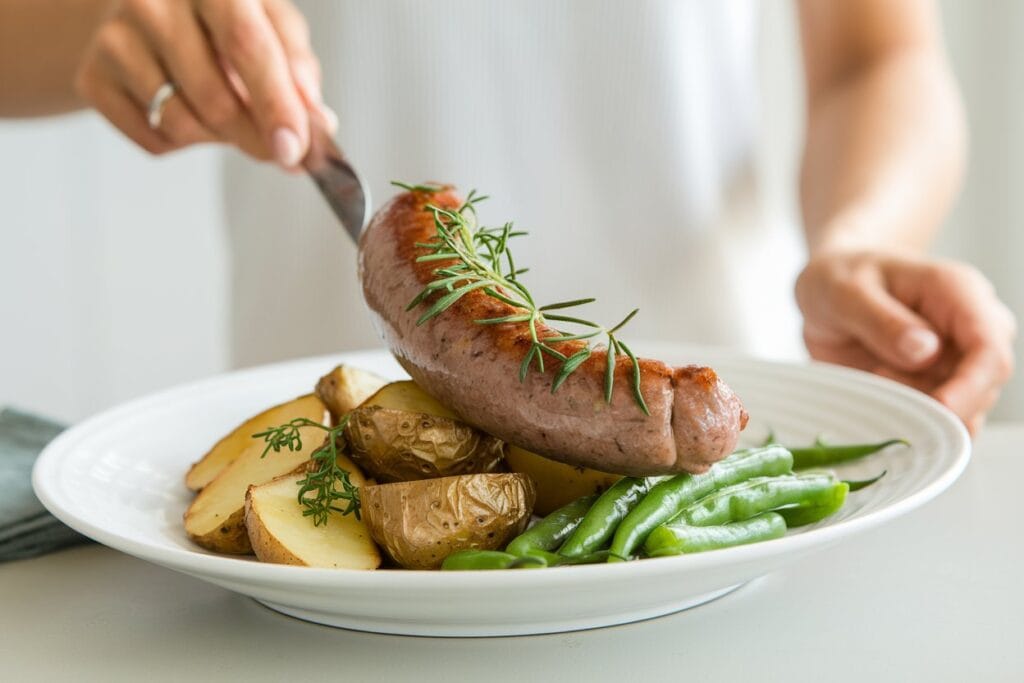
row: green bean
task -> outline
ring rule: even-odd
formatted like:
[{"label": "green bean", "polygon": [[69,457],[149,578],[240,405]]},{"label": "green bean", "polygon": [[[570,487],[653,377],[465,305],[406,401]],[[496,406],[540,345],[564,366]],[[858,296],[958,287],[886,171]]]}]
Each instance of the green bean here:
[{"label": "green bean", "polygon": [[887,470],[883,470],[879,475],[865,480],[843,480],[849,485],[849,492],[853,492],[858,491],[874,484],[883,478],[887,474]]},{"label": "green bean", "polygon": [[576,500],[554,511],[514,539],[507,545],[505,552],[518,556],[531,555],[542,556],[546,553],[556,550],[569,535],[577,528],[592,505],[597,499],[597,495],[591,495]]},{"label": "green bean", "polygon": [[685,507],[710,494],[717,488],[736,484],[754,477],[778,475],[790,472],[792,468],[792,457],[787,449],[775,444],[737,451],[714,465],[706,473],[699,475],[682,474],[670,478],[655,485],[643,500],[620,523],[612,541],[610,562],[632,556],[643,543],[650,532],[676,515]]},{"label": "green bean", "polygon": [[782,516],[773,512],[767,512],[746,520],[723,525],[702,527],[678,525],[660,526],[650,533],[645,544],[645,550],[648,556],[654,557],[687,553],[695,553],[752,543],[782,537],[786,531],[786,524]]},{"label": "green bean", "polygon": [[809,507],[823,506],[838,509],[848,492],[848,485],[828,473],[805,473],[805,474],[774,477],[761,477],[716,491],[686,508],[668,524],[703,526],[720,525],[748,519],[761,513],[793,505]]},{"label": "green bean", "polygon": [[530,556],[519,556],[499,551],[470,549],[456,552],[445,558],[441,566],[441,570],[470,570],[493,569],[536,568],[547,566],[547,564],[542,558]]},{"label": "green bean", "polygon": [[484,570],[552,567],[570,565],[599,563],[607,560],[609,554],[607,550],[599,551],[576,557],[564,557],[557,554],[538,550],[533,551],[528,555],[515,555],[506,552],[491,550],[469,549],[455,552],[446,557],[441,566],[442,570]]},{"label": "green bean", "polygon": [[850,482],[839,482],[839,484],[832,487],[825,493],[811,501],[792,507],[780,509],[778,513],[785,519],[787,527],[792,528],[814,523],[826,518],[837,512],[843,505],[848,494],[851,489]]},{"label": "green bean", "polygon": [[625,476],[604,492],[591,507],[581,522],[558,551],[561,556],[576,557],[590,554],[604,546],[614,533],[619,524],[647,493],[653,485],[662,479],[661,477],[638,478]]},{"label": "green bean", "polygon": [[827,444],[818,438],[812,446],[804,448],[791,448],[795,469],[826,466],[849,461],[870,455],[890,446],[898,444],[909,446],[909,442],[902,439],[892,439],[881,442],[869,444],[856,444],[834,445]]}]

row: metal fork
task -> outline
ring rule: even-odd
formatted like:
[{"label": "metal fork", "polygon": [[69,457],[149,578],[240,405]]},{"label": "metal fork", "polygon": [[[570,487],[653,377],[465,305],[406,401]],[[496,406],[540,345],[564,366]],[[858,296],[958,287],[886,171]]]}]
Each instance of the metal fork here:
[{"label": "metal fork", "polygon": [[335,214],[357,245],[360,235],[369,219],[372,204],[369,189],[360,176],[337,146],[327,131],[319,123],[312,123],[310,132],[311,138],[309,151],[302,165],[313,179]]}]

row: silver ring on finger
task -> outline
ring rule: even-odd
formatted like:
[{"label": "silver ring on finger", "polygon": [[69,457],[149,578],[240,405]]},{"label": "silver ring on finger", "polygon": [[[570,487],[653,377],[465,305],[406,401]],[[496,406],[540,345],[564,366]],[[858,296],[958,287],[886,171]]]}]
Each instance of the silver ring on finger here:
[{"label": "silver ring on finger", "polygon": [[172,82],[166,81],[159,87],[149,103],[147,113],[147,121],[150,128],[156,130],[160,128],[164,111],[168,101],[175,95],[177,88]]}]

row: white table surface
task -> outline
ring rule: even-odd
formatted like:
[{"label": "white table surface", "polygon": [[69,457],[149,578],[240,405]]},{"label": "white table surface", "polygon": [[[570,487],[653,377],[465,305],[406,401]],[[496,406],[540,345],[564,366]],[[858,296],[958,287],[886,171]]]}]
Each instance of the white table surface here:
[{"label": "white table surface", "polygon": [[308,676],[320,681],[603,680],[777,681],[1024,681],[1024,536],[1020,522],[1024,505],[1024,424],[990,426],[976,444],[975,456],[964,476],[935,502],[885,527],[856,537],[784,571],[764,577],[719,600],[685,612],[632,625],[550,636],[458,640],[386,636],[338,630],[293,620],[225,590],[100,546],[82,547],[31,560],[0,565],[0,681],[129,680],[297,680]]}]

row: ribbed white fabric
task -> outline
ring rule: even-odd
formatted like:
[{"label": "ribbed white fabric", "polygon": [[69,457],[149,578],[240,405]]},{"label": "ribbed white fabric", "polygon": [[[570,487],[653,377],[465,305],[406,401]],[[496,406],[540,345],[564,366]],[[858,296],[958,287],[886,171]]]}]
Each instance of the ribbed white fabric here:
[{"label": "ribbed white fabric", "polygon": [[[393,193],[389,179],[449,181],[493,195],[481,210],[484,223],[514,222],[532,233],[517,246],[517,260],[532,267],[525,279],[544,300],[597,296],[588,313],[609,324],[635,306],[642,308],[626,337],[744,346],[755,335],[740,309],[761,294],[736,280],[745,262],[768,255],[731,248],[758,216],[750,163],[757,117],[756,6],[749,0],[603,2],[452,0],[421,2],[414,0],[332,1],[298,2],[312,24],[314,43],[323,63],[326,100],[337,109],[342,123],[337,138],[369,180],[378,206]],[[234,259],[233,294],[235,363],[246,364],[289,356],[376,344],[356,285],[354,249],[305,178],[283,179],[278,171],[233,158],[227,167],[228,207]]]}]

